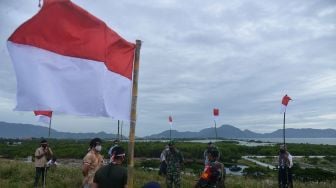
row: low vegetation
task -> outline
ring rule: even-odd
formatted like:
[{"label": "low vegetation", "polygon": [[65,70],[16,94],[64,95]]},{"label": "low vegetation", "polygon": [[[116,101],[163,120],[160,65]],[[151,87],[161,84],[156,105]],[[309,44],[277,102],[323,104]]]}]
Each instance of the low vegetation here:
[{"label": "low vegetation", "polygon": [[[228,187],[277,187],[277,171],[258,166],[252,162],[247,161],[242,159],[241,156],[248,155],[256,155],[267,156],[259,160],[274,165],[278,161],[273,157],[277,155],[278,147],[277,145],[251,147],[239,145],[234,141],[215,143],[221,153],[221,161],[223,161],[226,167],[237,164],[245,165],[250,167],[244,170],[244,176],[228,176],[226,181]],[[295,165],[293,171],[295,183],[295,187],[335,187],[336,171],[335,159],[336,153],[336,146],[326,145],[296,144],[289,144],[289,148],[292,155],[306,156],[294,160]],[[34,174],[35,172],[32,163],[17,162],[32,155],[39,144],[40,139],[22,140],[0,140],[0,157],[5,159],[0,159],[0,187],[32,187]],[[87,152],[89,140],[62,140],[50,139],[49,144],[58,159],[67,159],[77,161],[77,165],[61,165],[55,171],[48,173],[48,187],[80,187],[82,178],[79,166],[79,162]],[[135,147],[136,167],[135,185],[138,187],[149,181],[157,181],[164,185],[165,179],[157,174],[157,170],[159,163],[158,159],[166,143],[157,141],[155,142],[137,142]],[[185,158],[185,168],[183,177],[182,186],[188,188],[194,185],[203,168],[203,154],[206,144],[180,141],[175,145],[183,154]],[[112,141],[104,141],[102,154],[107,154],[107,151],[112,144]],[[309,155],[320,155],[326,157],[316,158],[310,158]],[[127,150],[127,143],[120,144]]]}]

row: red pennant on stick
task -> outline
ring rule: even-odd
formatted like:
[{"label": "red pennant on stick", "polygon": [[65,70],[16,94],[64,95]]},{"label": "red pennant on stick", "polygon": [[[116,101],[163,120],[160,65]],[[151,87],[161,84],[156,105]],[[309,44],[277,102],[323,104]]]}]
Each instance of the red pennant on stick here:
[{"label": "red pennant on stick", "polygon": [[219,116],[219,109],[215,108],[214,107],[213,112],[214,116]]}]

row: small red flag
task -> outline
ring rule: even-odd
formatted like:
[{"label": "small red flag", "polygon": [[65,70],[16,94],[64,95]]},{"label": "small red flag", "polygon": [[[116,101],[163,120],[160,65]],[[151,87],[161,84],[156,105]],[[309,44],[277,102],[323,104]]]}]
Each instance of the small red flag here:
[{"label": "small red flag", "polygon": [[173,119],[172,121],[172,116],[169,116],[168,120],[169,118],[169,123],[172,123]]},{"label": "small red flag", "polygon": [[285,106],[287,106],[290,100],[293,100],[286,94],[283,98],[282,100],[282,104]]},{"label": "small red flag", "polygon": [[219,114],[219,109],[215,108],[214,107],[213,112],[214,116],[218,116]]},{"label": "small red flag", "polygon": [[34,111],[35,116],[41,115],[46,116],[48,116],[50,119],[52,116],[52,111]]}]

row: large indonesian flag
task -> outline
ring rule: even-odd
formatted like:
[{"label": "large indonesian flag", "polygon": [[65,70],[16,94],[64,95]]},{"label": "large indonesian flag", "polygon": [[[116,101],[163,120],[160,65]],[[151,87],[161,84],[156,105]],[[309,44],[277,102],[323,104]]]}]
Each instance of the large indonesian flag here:
[{"label": "large indonesian flag", "polygon": [[17,79],[17,105],[15,110],[26,111],[32,111],[36,109],[43,109],[77,115],[113,117],[122,120],[130,120],[132,75],[135,45],[126,41],[108,27],[105,23],[68,0],[44,0],[43,6],[37,14],[18,28],[10,37],[7,43],[9,52],[12,59]]}]

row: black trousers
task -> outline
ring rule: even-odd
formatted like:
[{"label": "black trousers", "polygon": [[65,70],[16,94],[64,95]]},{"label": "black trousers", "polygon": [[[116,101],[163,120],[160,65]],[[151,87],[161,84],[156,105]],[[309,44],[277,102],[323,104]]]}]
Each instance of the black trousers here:
[{"label": "black trousers", "polygon": [[47,169],[44,167],[36,167],[36,171],[34,184],[35,188],[38,184],[38,182],[40,178],[41,175],[42,177],[42,186],[43,184],[43,183],[45,180]]},{"label": "black trousers", "polygon": [[278,173],[278,178],[279,188],[292,188],[293,186],[292,173],[291,169],[287,167],[283,168],[280,167]]}]

